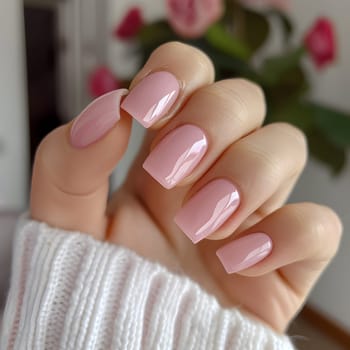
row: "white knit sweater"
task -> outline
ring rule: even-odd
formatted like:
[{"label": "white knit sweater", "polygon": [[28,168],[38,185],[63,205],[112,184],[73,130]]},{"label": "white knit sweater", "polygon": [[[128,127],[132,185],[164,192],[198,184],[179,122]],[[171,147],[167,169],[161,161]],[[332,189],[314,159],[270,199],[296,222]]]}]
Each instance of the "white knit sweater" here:
[{"label": "white knit sweater", "polygon": [[145,349],[149,350],[186,349],[217,350],[224,349],[261,350],[294,349],[287,336],[278,335],[270,329],[248,318],[237,309],[222,309],[215,298],[207,294],[195,283],[188,278],[169,272],[166,268],[141,258],[131,251],[122,247],[99,242],[84,234],[68,232],[50,227],[45,224],[32,221],[24,221],[16,233],[11,285],[3,321],[1,340],[1,350],[20,349],[50,350],[111,349]]}]

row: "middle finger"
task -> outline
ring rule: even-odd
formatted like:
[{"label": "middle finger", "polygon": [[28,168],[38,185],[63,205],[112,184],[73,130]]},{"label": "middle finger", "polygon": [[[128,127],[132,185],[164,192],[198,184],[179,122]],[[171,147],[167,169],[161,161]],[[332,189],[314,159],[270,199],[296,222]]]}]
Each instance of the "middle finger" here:
[{"label": "middle finger", "polygon": [[194,93],[178,115],[169,122],[158,134],[153,141],[151,153],[144,163],[144,169],[164,187],[169,189],[179,185],[188,185],[199,179],[220,156],[229,145],[261,126],[265,115],[265,103],[262,91],[258,86],[244,79],[232,79],[222,81],[203,87]]}]

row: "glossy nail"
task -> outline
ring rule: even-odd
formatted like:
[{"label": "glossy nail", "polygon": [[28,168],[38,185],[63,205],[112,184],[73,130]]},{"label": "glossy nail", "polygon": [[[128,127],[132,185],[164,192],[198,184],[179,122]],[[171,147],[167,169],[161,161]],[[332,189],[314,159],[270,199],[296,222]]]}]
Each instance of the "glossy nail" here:
[{"label": "glossy nail", "polygon": [[263,233],[254,233],[235,240],[220,248],[216,253],[228,274],[232,274],[246,269],[256,264],[268,256],[272,249],[272,241],[270,237]]},{"label": "glossy nail", "polygon": [[143,165],[144,169],[165,188],[168,189],[172,188],[189,174],[193,170],[203,157],[207,149],[208,145],[206,137],[201,128],[190,124],[178,127],[165,136],[155,147],[145,161]]},{"label": "glossy nail", "polygon": [[85,108],[75,121],[72,126],[70,134],[70,141],[72,146],[78,148],[84,148],[102,138],[120,119],[120,102],[122,97],[128,93],[128,89],[119,89],[106,94],[98,98]]},{"label": "glossy nail", "polygon": [[212,181],[193,196],[183,207],[177,214],[175,218],[176,223],[187,236],[191,239],[193,243],[196,243],[213,233],[235,212],[239,205],[240,201],[239,193],[234,185],[229,181],[225,179],[218,179]]},{"label": "glossy nail", "polygon": [[124,100],[121,107],[145,127],[149,127],[165,115],[170,109],[176,100],[180,90],[179,84],[175,76],[168,72],[164,71],[158,71],[147,76],[131,90],[128,96]]}]

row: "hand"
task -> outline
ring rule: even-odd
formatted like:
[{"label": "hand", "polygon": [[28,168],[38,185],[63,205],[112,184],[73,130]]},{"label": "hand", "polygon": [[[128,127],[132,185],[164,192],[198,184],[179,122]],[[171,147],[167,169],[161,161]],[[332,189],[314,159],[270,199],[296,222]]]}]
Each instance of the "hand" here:
[{"label": "hand", "polygon": [[[128,247],[143,256],[166,266],[171,270],[189,275],[226,307],[239,306],[280,332],[284,331],[303,303],[313,285],[337,251],[341,234],[341,222],[331,209],[312,203],[284,204],[306,162],[307,152],[305,138],[301,132],[289,124],[279,123],[261,127],[266,113],[262,90],[252,83],[241,79],[230,79],[214,83],[213,65],[203,53],[194,48],[178,43],[168,43],[158,48],[132,82],[130,95],[123,97],[123,91],[110,94],[97,101],[78,119],[55,130],[45,138],[38,149],[34,166],[30,209],[32,218],[60,228],[89,233],[97,239]],[[131,114],[149,128],[145,141],[124,185],[107,202],[109,187],[108,178],[126,150],[131,128]],[[119,99],[123,99],[120,121],[116,123]],[[145,167],[149,174],[141,166],[147,157]],[[157,108],[149,109],[155,103]]]}]

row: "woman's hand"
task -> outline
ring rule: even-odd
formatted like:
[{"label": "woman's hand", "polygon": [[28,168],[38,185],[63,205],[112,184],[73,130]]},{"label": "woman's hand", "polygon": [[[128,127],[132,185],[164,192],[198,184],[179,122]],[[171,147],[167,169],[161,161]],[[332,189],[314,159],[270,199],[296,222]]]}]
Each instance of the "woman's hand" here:
[{"label": "woman's hand", "polygon": [[[307,150],[305,138],[299,130],[287,124],[277,123],[262,127],[265,114],[265,105],[262,89],[243,79],[231,79],[214,83],[214,72],[212,63],[203,53],[194,48],[178,43],[168,43],[158,48],[132,82],[130,95],[123,97],[124,91],[113,93],[97,101],[78,119],[55,130],[44,139],[37,152],[33,175],[31,199],[31,217],[60,228],[88,233],[98,239],[128,247],[143,256],[167,266],[170,270],[187,274],[210,293],[214,294],[224,307],[239,306],[280,332],[284,331],[303,303],[310,290],[337,250],[342,230],[340,221],[331,209],[312,203],[284,204],[306,162]],[[109,187],[108,178],[126,150],[131,128],[131,115],[140,120],[150,130],[124,185],[107,201]],[[115,123],[120,99],[123,99],[120,121]]]}]

